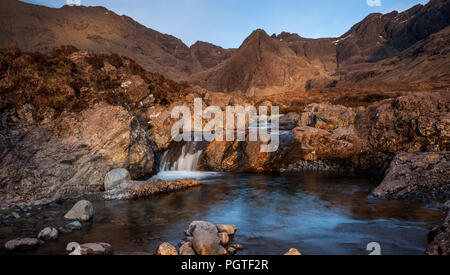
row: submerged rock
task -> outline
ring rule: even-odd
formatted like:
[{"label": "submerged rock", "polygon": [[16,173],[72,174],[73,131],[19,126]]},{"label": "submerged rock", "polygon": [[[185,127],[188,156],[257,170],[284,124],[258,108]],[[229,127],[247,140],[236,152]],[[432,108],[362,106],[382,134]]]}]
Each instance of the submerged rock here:
[{"label": "submerged rock", "polygon": [[76,230],[81,230],[82,226],[82,225],[79,221],[75,221],[73,222],[68,224],[63,227],[60,227],[59,230],[60,232],[65,234],[70,233],[71,233]]},{"label": "submerged rock", "polygon": [[122,183],[122,182],[131,180],[131,177],[127,169],[119,168],[117,169],[112,170],[106,174],[104,182],[104,188],[106,191],[114,189],[116,187]]},{"label": "submerged rock", "polygon": [[427,153],[400,153],[396,155],[390,166],[382,183],[373,191],[373,195],[380,197],[386,196],[399,197],[450,197],[450,152],[429,152]]},{"label": "submerged rock", "polygon": [[84,200],[77,202],[72,208],[72,209],[67,212],[64,217],[67,219],[71,220],[88,221],[92,219],[94,213],[94,209],[92,203],[86,200]]},{"label": "submerged rock", "polygon": [[167,243],[162,243],[158,248],[156,254],[159,255],[178,255],[177,250],[172,244],[165,242]]},{"label": "submerged rock", "polygon": [[20,251],[37,249],[39,247],[40,243],[39,239],[33,238],[19,238],[12,240],[8,241],[5,245],[5,249],[8,251]]},{"label": "submerged rock", "polygon": [[59,235],[59,231],[55,228],[51,227],[48,227],[44,229],[38,234],[38,239],[46,241],[50,240],[54,240],[58,239]]}]

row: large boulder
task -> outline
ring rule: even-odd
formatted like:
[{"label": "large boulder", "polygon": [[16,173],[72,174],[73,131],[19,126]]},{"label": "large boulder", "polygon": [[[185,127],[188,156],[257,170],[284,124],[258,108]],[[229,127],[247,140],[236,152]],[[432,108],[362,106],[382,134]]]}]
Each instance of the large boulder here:
[{"label": "large boulder", "polygon": [[[49,115],[50,119],[41,121],[37,124],[28,125],[25,118],[18,117],[17,113],[4,113],[0,123],[13,121],[17,121],[0,127],[0,137],[4,137],[8,149],[2,153],[0,161],[0,204],[8,204],[26,201],[30,203],[34,201],[42,202],[81,195],[87,192],[95,192],[103,189],[105,175],[115,167],[122,167],[129,170],[132,178],[139,178],[151,175],[154,169],[154,155],[151,138],[147,132],[147,125],[143,125],[122,106],[111,106],[104,103],[94,105],[80,112],[64,112],[56,118]],[[38,112],[34,109],[30,115]],[[39,115],[44,116],[43,110]]]},{"label": "large boulder", "polygon": [[19,238],[12,240],[8,241],[5,245],[5,249],[8,251],[17,251],[32,250],[38,248],[40,244],[39,240],[35,238]]},{"label": "large boulder", "polygon": [[106,174],[104,182],[104,188],[106,191],[111,190],[118,186],[119,185],[123,182],[129,180],[131,180],[131,177],[127,169],[122,168],[118,168],[112,170]]},{"label": "large boulder", "polygon": [[94,214],[94,208],[91,202],[87,201],[88,200],[83,200],[78,202],[65,214],[64,218],[71,220],[86,221],[87,221],[91,220]]},{"label": "large boulder", "polygon": [[189,226],[188,231],[188,235],[193,236],[196,231],[200,231],[207,232],[217,235],[218,231],[216,226],[213,224],[209,222],[203,221],[193,221]]},{"label": "large boulder", "polygon": [[450,197],[450,152],[443,152],[437,153],[429,152],[427,153],[400,153],[396,155],[389,168],[382,183],[373,191],[373,195],[380,197],[386,196],[401,197]]},{"label": "large boulder", "polygon": [[218,255],[219,251],[220,241],[219,237],[217,236],[217,232],[200,230],[196,229],[198,230],[194,230],[193,237],[193,247],[195,251],[198,255]]}]

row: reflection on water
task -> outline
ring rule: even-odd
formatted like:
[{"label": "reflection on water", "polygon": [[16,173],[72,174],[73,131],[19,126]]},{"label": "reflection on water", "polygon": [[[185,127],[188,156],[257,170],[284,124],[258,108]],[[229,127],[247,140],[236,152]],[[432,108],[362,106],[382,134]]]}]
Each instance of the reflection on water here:
[{"label": "reflection on water", "polygon": [[[351,178],[310,175],[287,177],[250,174],[204,173],[195,172],[184,176],[200,177],[204,185],[191,190],[135,201],[94,201],[95,209],[94,221],[79,232],[61,237],[58,241],[49,243],[36,252],[41,254],[64,253],[65,245],[69,242],[110,242],[118,254],[134,252],[153,252],[161,242],[169,241],[176,245],[183,237],[183,232],[193,220],[206,220],[215,223],[223,223],[236,224],[238,229],[235,242],[244,244],[247,249],[240,254],[282,254],[292,247],[299,249],[303,254],[370,254],[366,250],[367,243],[376,242],[381,244],[382,254],[423,254],[426,246],[426,235],[432,225],[440,220],[440,213],[426,207],[426,202],[411,200],[378,200],[369,197],[370,191],[379,183],[368,178]],[[32,225],[23,225],[13,230],[7,231],[4,227],[0,232],[0,239],[2,243],[8,239],[19,236],[33,236],[42,228],[46,226],[65,223],[60,218],[65,210],[69,209],[73,202],[67,202],[52,213],[56,220]],[[166,172],[157,176],[163,178],[180,177],[180,173]]]}]

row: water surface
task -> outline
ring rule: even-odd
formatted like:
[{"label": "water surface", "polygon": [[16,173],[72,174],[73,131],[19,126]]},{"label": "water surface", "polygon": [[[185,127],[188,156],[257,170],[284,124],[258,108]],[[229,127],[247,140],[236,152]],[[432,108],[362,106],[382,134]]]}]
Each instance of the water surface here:
[{"label": "water surface", "polygon": [[[178,193],[157,196],[136,201],[110,201],[94,200],[95,214],[93,221],[84,225],[83,230],[72,234],[62,235],[58,241],[52,241],[33,253],[42,254],[64,254],[66,244],[73,241],[81,243],[92,242],[106,242],[111,243],[116,254],[125,254],[137,252],[154,252],[159,244],[166,241],[177,245],[183,237],[183,232],[193,220],[205,220],[215,223],[236,224],[238,229],[234,242],[244,244],[247,249],[239,254],[282,254],[291,248],[296,248],[304,254],[369,254],[366,250],[367,244],[371,242],[380,242],[382,254],[423,254],[427,245],[426,236],[431,227],[440,220],[440,212],[426,206],[429,202],[410,200],[382,200],[371,198],[370,193],[380,182],[368,177],[325,176],[317,175],[287,176],[249,174],[209,173],[175,171],[177,172],[165,172],[156,177],[163,178],[197,177],[203,181],[203,186]],[[41,211],[51,215],[51,220],[22,219],[11,226],[0,228],[0,244],[15,237],[34,237],[43,227],[66,224],[62,216],[75,202],[71,201],[64,203],[55,209],[49,208]]]}]

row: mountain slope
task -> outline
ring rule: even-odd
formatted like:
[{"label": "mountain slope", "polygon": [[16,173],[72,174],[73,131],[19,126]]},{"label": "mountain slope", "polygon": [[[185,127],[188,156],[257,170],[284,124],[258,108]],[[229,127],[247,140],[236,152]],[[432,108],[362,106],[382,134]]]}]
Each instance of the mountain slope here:
[{"label": "mountain slope", "polygon": [[[62,45],[72,45],[80,49],[101,52],[112,52],[129,57],[139,62],[147,70],[163,74],[168,77],[176,80],[185,78],[197,70],[202,70],[216,64],[224,59],[221,55],[204,57],[188,47],[179,39],[169,35],[163,34],[143,26],[126,16],[120,16],[102,7],[73,7],[65,6],[59,9],[50,8],[25,3],[14,0],[0,0],[0,48],[4,48],[14,43],[23,50],[48,51]],[[226,52],[222,48],[206,43],[201,47],[209,50]],[[196,66],[198,62],[204,66]]]}]

